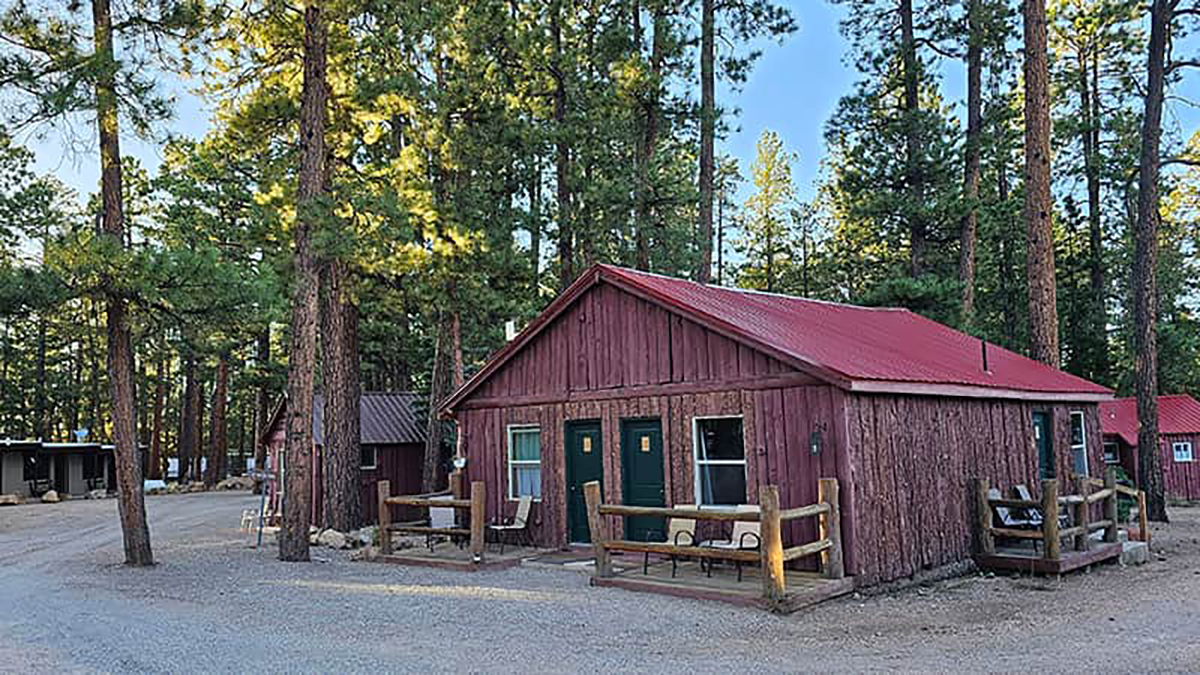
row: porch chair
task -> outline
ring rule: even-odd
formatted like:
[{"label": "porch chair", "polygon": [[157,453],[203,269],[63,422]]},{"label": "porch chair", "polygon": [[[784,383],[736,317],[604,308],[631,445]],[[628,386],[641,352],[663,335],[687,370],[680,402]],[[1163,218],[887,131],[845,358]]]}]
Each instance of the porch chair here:
[{"label": "porch chair", "polygon": [[[456,527],[455,509],[451,507],[429,507],[429,526],[432,528],[447,529]],[[433,552],[439,535],[430,531],[426,536],[426,544],[430,551]],[[434,500],[448,500],[454,498],[450,495],[433,497]],[[456,538],[452,536],[451,539],[461,548],[463,544],[461,537]]]},{"label": "porch chair", "polygon": [[[761,546],[761,526],[759,521],[734,521],[732,532],[729,540],[709,540],[702,542],[699,546],[729,550],[759,550]],[[738,505],[735,510],[745,512],[759,512],[759,505]],[[742,581],[742,564],[740,560],[735,560],[738,582]],[[707,575],[711,578],[712,562],[710,559],[707,566]]]},{"label": "porch chair", "polygon": [[504,552],[506,534],[513,533],[517,544],[523,543],[530,545],[528,529],[528,522],[533,498],[527,495],[519,498],[516,511],[511,521],[506,523],[502,520],[488,526],[488,530],[496,534],[496,538],[500,545],[500,555]]},{"label": "porch chair", "polygon": [[[1031,507],[1025,510],[1025,515],[1028,520],[1035,525],[1035,529],[1041,527],[1044,519],[1044,515],[1041,507]],[[1023,484],[1018,484],[1013,487],[1013,491],[1017,498],[1022,500],[1035,501],[1032,496],[1028,487]],[[1059,512],[1058,516],[1060,528],[1064,528],[1068,526],[1068,519],[1067,514]]]},{"label": "porch chair", "polygon": [[[673,517],[668,519],[666,532],[663,540],[675,546],[696,546],[695,536],[696,520],[692,518]],[[670,557],[672,565],[672,579],[676,576],[678,560],[680,556],[671,553]],[[650,552],[644,552],[643,571],[644,575],[648,574],[648,563]],[[695,504],[679,504],[674,508],[685,509],[695,509]],[[661,531],[651,531],[646,533],[648,542],[652,534],[663,535]]]},{"label": "porch chair", "polygon": [[[1017,513],[1018,510],[1011,507],[998,505],[992,505],[993,513],[1002,526],[1009,529],[1030,530],[1035,530],[1040,528],[1041,522],[1040,517],[1036,523],[1028,517]],[[1002,495],[998,488],[989,488],[988,493],[989,499],[1001,499]]]}]

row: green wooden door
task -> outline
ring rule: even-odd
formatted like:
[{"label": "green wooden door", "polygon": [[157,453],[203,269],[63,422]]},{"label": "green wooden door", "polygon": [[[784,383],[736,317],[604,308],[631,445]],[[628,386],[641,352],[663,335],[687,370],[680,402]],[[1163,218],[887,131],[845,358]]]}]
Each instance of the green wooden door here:
[{"label": "green wooden door", "polygon": [[1056,466],[1052,441],[1052,429],[1050,413],[1036,410],[1033,414],[1033,424],[1035,444],[1038,454],[1039,478],[1044,479],[1051,479],[1056,477]]},{"label": "green wooden door", "polygon": [[603,482],[601,427],[599,421],[573,421],[566,424],[566,473],[568,490],[567,495],[567,520],[569,541],[573,543],[586,543],[591,541],[588,524],[586,504],[583,489],[585,483],[593,480]]},{"label": "green wooden door", "polygon": [[[659,419],[627,420],[622,422],[621,435],[622,465],[624,501],[625,505],[658,507],[665,506],[663,454],[661,424]],[[637,541],[662,540],[665,532],[664,521],[659,517],[636,516],[626,518],[625,537]]]}]

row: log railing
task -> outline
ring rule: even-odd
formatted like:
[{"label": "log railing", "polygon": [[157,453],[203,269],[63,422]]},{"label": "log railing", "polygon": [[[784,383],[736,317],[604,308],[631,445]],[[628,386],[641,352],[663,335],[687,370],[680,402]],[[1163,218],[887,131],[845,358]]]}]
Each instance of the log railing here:
[{"label": "log railing", "polygon": [[[845,576],[841,537],[838,481],[834,479],[820,479],[818,503],[791,509],[780,509],[778,486],[770,485],[759,488],[759,511],[740,511],[709,509],[631,506],[602,503],[600,483],[593,481],[584,484],[584,491],[596,565],[595,574],[599,577],[613,577],[611,551],[624,551],[712,559],[720,559],[759,564],[761,568],[764,597],[772,601],[782,600],[786,593],[784,566],[786,562],[812,555],[819,555],[823,577],[839,580]],[[606,516],[648,516],[699,520],[760,522],[760,550],[734,550],[693,545],[676,545],[670,542],[643,542],[613,539]],[[819,537],[816,541],[787,548],[783,544],[783,529],[786,522],[805,517],[819,517]]]},{"label": "log railing", "polygon": [[[483,481],[471,482],[469,499],[444,497],[454,497],[452,490],[414,495],[390,495],[390,481],[382,480],[377,483],[378,495],[379,530],[380,551],[384,556],[392,553],[391,533],[438,535],[467,538],[473,563],[482,563],[484,553],[486,488]],[[395,506],[431,508],[451,508],[468,512],[468,517],[461,519],[469,523],[469,527],[433,527],[429,525],[409,523],[393,523],[391,509]]]},{"label": "log railing", "polygon": [[[1113,543],[1118,539],[1117,495],[1121,486],[1117,485],[1114,471],[1110,468],[1101,482],[1081,475],[1073,478],[1075,494],[1061,495],[1059,481],[1055,479],[1041,480],[1042,498],[1032,500],[989,497],[990,483],[984,478],[975,479],[977,529],[980,552],[986,555],[995,554],[995,538],[1038,540],[1043,542],[1043,559],[1058,561],[1061,557],[1061,539],[1071,537],[1076,551],[1087,551],[1091,545],[1090,533],[1104,529],[1104,542]],[[1040,511],[1042,520],[1038,529],[1022,529],[997,525],[994,521],[994,507],[1004,507],[1019,510]],[[1099,502],[1103,503],[1103,518],[1091,521],[1090,506]],[[1060,526],[1060,513],[1071,513],[1070,526]],[[1093,492],[1094,485],[1102,488]]]},{"label": "log railing", "polygon": [[[1139,539],[1149,545],[1150,539],[1150,531],[1148,525],[1148,521],[1146,505],[1146,496],[1144,491],[1118,483],[1113,485],[1118,494],[1127,496],[1134,500],[1137,504],[1138,516]],[[1095,487],[1103,487],[1105,483],[1102,479],[1086,478]]]}]

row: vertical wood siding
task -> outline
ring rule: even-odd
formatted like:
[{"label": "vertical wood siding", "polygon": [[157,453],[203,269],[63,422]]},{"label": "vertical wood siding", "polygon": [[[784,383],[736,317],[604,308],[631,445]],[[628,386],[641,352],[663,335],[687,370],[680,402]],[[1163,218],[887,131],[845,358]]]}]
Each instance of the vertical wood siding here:
[{"label": "vertical wood siding", "polygon": [[[1168,496],[1185,500],[1200,500],[1200,434],[1189,434],[1187,435],[1162,435],[1160,460],[1163,468],[1164,490]],[[1173,442],[1188,442],[1192,443],[1193,462],[1175,462],[1172,446]]]},{"label": "vertical wood siding", "polygon": [[635,296],[603,283],[586,293],[476,390],[472,398],[520,397],[674,383],[733,381],[792,372],[789,366]]},{"label": "vertical wood siding", "polygon": [[848,520],[855,542],[853,563],[848,567],[861,583],[869,584],[906,577],[920,571],[966,559],[971,552],[972,477],[985,477],[1004,491],[1021,482],[1037,492],[1038,478],[1037,452],[1033,442],[1032,413],[1039,409],[1052,413],[1058,476],[1069,476],[1072,469],[1069,428],[1071,410],[1084,411],[1089,463],[1093,475],[1099,476],[1104,465],[1096,404],[1042,406],[1025,402],[888,395],[849,395],[846,409],[855,514]]},{"label": "vertical wood siding", "polygon": [[[779,484],[784,509],[816,502],[818,478],[838,476],[838,458],[844,454],[845,435],[837,433],[842,393],[827,384],[764,390],[710,392],[497,408],[462,410],[457,414],[468,458],[467,471],[469,480],[484,480],[488,485],[488,518],[513,515],[516,503],[508,499],[507,428],[511,425],[538,424],[542,433],[542,500],[535,505],[532,527],[536,541],[545,546],[567,545],[564,428],[569,421],[598,420],[601,424],[605,502],[622,503],[621,420],[655,418],[662,420],[665,493],[670,504],[696,503],[693,425],[695,417],[743,416],[748,503],[756,503],[760,484]],[[802,543],[816,539],[815,523],[810,519],[793,524],[785,534],[785,542]],[[809,453],[809,434],[820,429],[825,444],[820,456]],[[623,524],[616,518],[613,523],[617,536],[623,534]],[[701,535],[718,536],[718,532],[709,530]]]}]

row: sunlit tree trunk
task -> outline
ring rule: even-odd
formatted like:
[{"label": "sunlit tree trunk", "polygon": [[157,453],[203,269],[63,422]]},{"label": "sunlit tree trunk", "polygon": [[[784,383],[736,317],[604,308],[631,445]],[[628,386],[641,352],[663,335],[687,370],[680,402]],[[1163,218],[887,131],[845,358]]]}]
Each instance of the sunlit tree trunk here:
[{"label": "sunlit tree trunk", "polygon": [[1028,235],[1027,268],[1030,332],[1030,357],[1056,368],[1060,364],[1052,215],[1050,160],[1050,127],[1047,54],[1047,20],[1044,0],[1024,0],[1025,158],[1025,190],[1024,213]]}]

